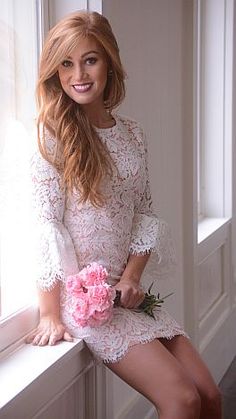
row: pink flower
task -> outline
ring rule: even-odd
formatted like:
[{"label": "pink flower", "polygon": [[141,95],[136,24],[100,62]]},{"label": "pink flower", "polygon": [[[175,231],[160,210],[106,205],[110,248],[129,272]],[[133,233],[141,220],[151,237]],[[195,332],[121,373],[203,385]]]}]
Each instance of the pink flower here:
[{"label": "pink flower", "polygon": [[105,282],[107,279],[108,275],[107,271],[103,266],[98,264],[94,262],[89,265],[80,271],[78,275],[79,277],[83,282],[84,286],[98,285]]},{"label": "pink flower", "polygon": [[76,275],[72,275],[67,277],[66,284],[66,288],[68,292],[69,293],[73,295],[77,295],[83,292],[83,283],[81,280],[79,275],[78,274]]},{"label": "pink flower", "polygon": [[90,320],[90,326],[95,327],[99,325],[101,325],[107,322],[112,316],[112,306],[111,309],[102,311],[97,311],[95,310],[91,319]]},{"label": "pink flower", "polygon": [[74,301],[72,315],[74,319],[78,325],[83,327],[87,325],[87,321],[89,316],[89,306],[88,301],[83,299],[79,299],[78,301]]},{"label": "pink flower", "polygon": [[[116,291],[114,287],[110,286],[106,282],[108,274],[104,267],[95,262],[82,269],[77,275],[72,275],[67,278],[66,285],[67,292],[72,296],[71,311],[72,316],[78,326],[83,327],[89,326],[94,327],[100,326],[112,318],[113,310],[113,306],[120,306],[120,291]],[[133,311],[143,312],[154,318],[154,309],[160,307],[166,297],[160,298],[159,292],[157,296],[151,294],[152,283],[148,290],[145,294],[145,298],[138,308]]]},{"label": "pink flower", "polygon": [[93,303],[92,306],[94,310],[102,311],[110,307],[110,300],[113,299],[113,293],[110,286],[108,284],[104,284],[102,285],[92,286],[88,288],[88,299]]},{"label": "pink flower", "polygon": [[113,301],[116,295],[115,289],[106,283],[106,281],[108,274],[104,267],[94,262],[82,270],[77,275],[72,275],[67,278],[66,286],[68,293],[73,295],[71,312],[74,319],[77,324],[82,327],[89,326],[93,327],[102,325],[112,317],[112,311],[114,303]]}]

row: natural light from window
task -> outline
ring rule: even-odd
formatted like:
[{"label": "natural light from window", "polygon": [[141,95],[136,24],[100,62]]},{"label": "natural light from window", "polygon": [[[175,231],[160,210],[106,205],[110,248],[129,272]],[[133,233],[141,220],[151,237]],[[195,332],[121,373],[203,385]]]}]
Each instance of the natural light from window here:
[{"label": "natural light from window", "polygon": [[197,193],[199,224],[201,229],[202,222],[215,220],[217,225],[232,216],[232,110],[232,72],[233,42],[233,4],[232,0],[223,1],[219,0],[197,0],[196,5],[196,41],[196,81],[197,113],[196,117],[197,141],[197,157],[198,181]]},{"label": "natural light from window", "polygon": [[2,319],[28,304],[32,304],[35,292],[34,271],[35,267],[31,235],[32,229],[30,203],[29,158],[33,148],[34,140],[33,130],[35,116],[34,95],[37,66],[36,3],[31,0],[1,0],[0,20],[1,44],[0,89],[1,93],[0,122],[0,237],[0,278],[1,282],[0,305],[0,314]]}]

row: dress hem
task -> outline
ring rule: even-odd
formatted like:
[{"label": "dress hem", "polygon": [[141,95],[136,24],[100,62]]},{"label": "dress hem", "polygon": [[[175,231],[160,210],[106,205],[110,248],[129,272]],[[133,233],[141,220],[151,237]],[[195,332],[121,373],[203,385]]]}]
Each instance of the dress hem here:
[{"label": "dress hem", "polygon": [[139,339],[141,340],[136,340],[130,341],[128,346],[126,349],[125,348],[121,354],[114,356],[114,355],[107,358],[102,358],[95,354],[91,351],[94,357],[95,361],[95,363],[99,364],[103,363],[105,364],[116,363],[120,361],[126,355],[127,355],[130,350],[135,346],[141,344],[146,344],[151,342],[156,339],[164,338],[168,340],[170,340],[176,336],[184,336],[189,339],[189,337],[185,332],[180,330],[181,331],[176,331],[167,335],[168,334],[162,335],[164,334],[154,334],[151,336],[144,338]]}]

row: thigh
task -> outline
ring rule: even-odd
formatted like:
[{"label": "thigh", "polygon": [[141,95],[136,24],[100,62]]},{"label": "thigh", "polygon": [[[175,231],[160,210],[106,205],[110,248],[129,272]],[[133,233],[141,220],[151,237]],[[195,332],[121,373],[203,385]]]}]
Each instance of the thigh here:
[{"label": "thigh", "polygon": [[212,377],[210,372],[197,351],[193,346],[188,338],[181,336],[176,336],[170,340],[164,339],[160,339],[160,341],[165,347],[180,363],[185,370],[188,375],[190,376],[198,390],[199,394],[203,397],[208,394],[215,391],[217,387]]},{"label": "thigh", "polygon": [[115,363],[106,364],[113,372],[136,390],[146,397],[157,406],[162,407],[169,404],[171,397],[178,398],[179,395],[197,394],[197,391],[192,381],[186,373],[179,362],[162,343],[156,339],[150,343],[134,345],[129,351],[119,362]]}]

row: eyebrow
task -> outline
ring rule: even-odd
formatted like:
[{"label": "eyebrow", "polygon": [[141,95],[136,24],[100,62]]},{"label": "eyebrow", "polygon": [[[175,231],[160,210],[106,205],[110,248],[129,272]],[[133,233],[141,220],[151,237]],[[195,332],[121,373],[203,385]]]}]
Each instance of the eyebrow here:
[{"label": "eyebrow", "polygon": [[[81,57],[83,58],[88,55],[94,53],[92,54],[96,54],[99,55],[99,51],[93,50],[86,52],[84,54],[83,53]],[[69,56],[66,58],[71,59],[73,58]]]},{"label": "eyebrow", "polygon": [[99,51],[94,50],[90,50],[92,51],[89,51],[83,54],[82,55],[81,57],[83,58],[85,56],[92,53],[95,54],[99,54]]}]

